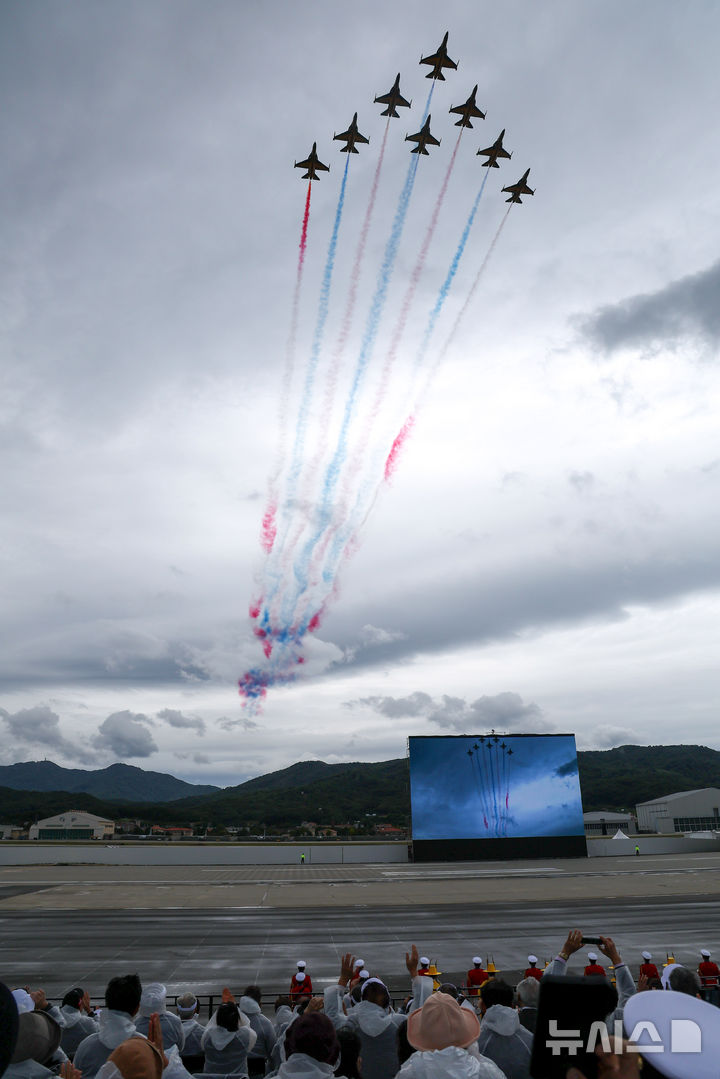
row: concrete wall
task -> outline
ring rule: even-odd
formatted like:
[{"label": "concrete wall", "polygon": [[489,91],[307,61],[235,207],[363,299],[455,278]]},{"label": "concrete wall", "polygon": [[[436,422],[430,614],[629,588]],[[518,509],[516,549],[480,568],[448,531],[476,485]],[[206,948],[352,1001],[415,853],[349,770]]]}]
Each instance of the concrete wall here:
[{"label": "concrete wall", "polygon": [[63,864],[144,865],[259,865],[300,864],[301,854],[305,854],[306,864],[406,863],[408,859],[407,842],[394,842],[334,844],[204,844],[176,843],[165,844],[151,841],[144,844],[64,843],[27,843],[11,842],[0,845],[0,865]]},{"label": "concrete wall", "polygon": [[668,835],[648,836],[638,835],[626,840],[616,840],[604,837],[600,838],[588,837],[587,848],[589,857],[628,856],[635,856],[635,844],[639,846],[641,856],[680,853],[685,854],[699,852],[720,851],[720,839],[711,839],[695,840],[679,835]]}]

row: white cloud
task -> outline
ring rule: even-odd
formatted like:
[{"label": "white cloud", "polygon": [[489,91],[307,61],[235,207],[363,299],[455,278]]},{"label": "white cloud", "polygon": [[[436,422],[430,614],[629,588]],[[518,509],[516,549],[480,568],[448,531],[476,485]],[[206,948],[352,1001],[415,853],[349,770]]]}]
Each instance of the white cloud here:
[{"label": "white cloud", "polygon": [[158,747],[146,726],[151,722],[148,717],[142,714],[134,714],[126,710],[111,714],[100,726],[96,735],[91,740],[96,749],[109,751],[120,759],[131,758],[146,758],[157,752]]}]

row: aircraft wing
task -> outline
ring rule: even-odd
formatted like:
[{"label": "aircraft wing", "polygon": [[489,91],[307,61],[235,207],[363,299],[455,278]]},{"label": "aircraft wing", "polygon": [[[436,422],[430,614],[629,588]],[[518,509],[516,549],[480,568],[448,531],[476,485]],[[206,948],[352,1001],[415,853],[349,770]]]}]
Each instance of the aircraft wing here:
[{"label": "aircraft wing", "polygon": [[437,53],[421,58],[420,63],[423,64],[427,64],[436,67],[437,69],[444,68],[451,68],[457,70],[457,63],[451,60],[446,53],[437,52]]},{"label": "aircraft wing", "polygon": [[389,92],[388,94],[378,96],[374,98],[374,103],[380,103],[395,107],[399,106],[404,107],[411,107],[411,103],[404,98],[401,94]]}]

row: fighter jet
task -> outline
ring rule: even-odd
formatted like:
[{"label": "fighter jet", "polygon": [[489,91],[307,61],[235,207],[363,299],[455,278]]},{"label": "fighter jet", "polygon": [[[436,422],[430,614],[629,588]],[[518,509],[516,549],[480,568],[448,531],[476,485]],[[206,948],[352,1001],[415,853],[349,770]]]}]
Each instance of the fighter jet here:
[{"label": "fighter jet", "polygon": [[510,198],[504,201],[511,203],[522,203],[521,195],[534,195],[534,190],[530,189],[526,182],[530,169],[528,169],[516,184],[503,188],[502,191],[510,193]]},{"label": "fighter jet", "polygon": [[329,167],[321,162],[317,156],[316,147],[316,143],[313,143],[312,149],[307,159],[300,162],[295,162],[294,167],[307,169],[307,172],[303,175],[302,179],[318,180],[317,170],[329,171]]},{"label": "fighter jet", "polygon": [[451,60],[447,54],[447,49],[448,31],[444,36],[443,40],[436,53],[420,59],[420,64],[427,64],[432,67],[432,71],[427,74],[426,78],[436,79],[445,81],[445,77],[442,73],[442,68],[448,68],[457,69],[457,63]]},{"label": "fighter jet", "polygon": [[347,144],[344,147],[340,148],[340,152],[353,153],[358,153],[355,144],[358,142],[365,144],[369,143],[369,139],[359,133],[357,125],[357,111],[347,131],[340,134],[334,134],[334,140],[345,140]]},{"label": "fighter jet", "polygon": [[465,104],[449,108],[450,114],[457,114],[461,116],[460,120],[456,122],[455,126],[472,128],[471,116],[473,117],[485,119],[485,113],[478,109],[476,105],[476,95],[478,88],[477,83]]},{"label": "fighter jet", "polygon": [[477,155],[487,156],[488,160],[482,163],[483,167],[490,167],[499,168],[497,161],[497,157],[507,158],[511,158],[512,154],[504,149],[502,144],[505,132],[503,128],[498,138],[490,147],[483,149],[477,151]]},{"label": "fighter jet", "polygon": [[373,102],[386,104],[389,107],[380,114],[399,118],[399,115],[396,111],[397,107],[411,107],[412,102],[407,100],[401,95],[399,87],[400,74],[399,72],[391,89],[384,95],[375,97]]},{"label": "fighter jet", "polygon": [[428,155],[427,145],[439,146],[440,142],[431,133],[429,128],[431,117],[429,114],[420,132],[413,135],[406,135],[406,141],[412,141],[418,144],[412,148],[411,153]]}]

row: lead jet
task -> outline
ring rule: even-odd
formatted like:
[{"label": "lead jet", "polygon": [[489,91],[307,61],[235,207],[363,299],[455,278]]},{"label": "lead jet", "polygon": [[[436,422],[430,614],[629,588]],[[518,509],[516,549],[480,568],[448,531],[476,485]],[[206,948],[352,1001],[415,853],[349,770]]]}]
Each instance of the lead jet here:
[{"label": "lead jet", "polygon": [[448,32],[446,31],[443,40],[436,53],[420,59],[420,64],[427,64],[431,66],[433,70],[426,75],[426,78],[436,79],[446,81],[441,69],[446,68],[457,69],[457,63],[453,61],[448,57],[447,50]]},{"label": "lead jet", "polygon": [[340,152],[353,153],[359,153],[355,145],[357,142],[365,144],[369,144],[369,139],[358,132],[357,121],[357,111],[347,131],[340,134],[334,134],[334,140],[345,140],[347,144],[340,148]]},{"label": "lead jet", "polygon": [[476,107],[476,95],[478,88],[477,83],[471,94],[465,103],[448,109],[451,114],[457,114],[461,116],[460,120],[456,122],[455,126],[473,128],[471,117],[484,119],[486,114]]},{"label": "lead jet", "polygon": [[502,191],[510,193],[510,198],[504,201],[511,203],[522,203],[521,195],[534,195],[534,190],[530,189],[526,182],[530,169],[528,169],[516,184],[503,188]]},{"label": "lead jet", "polygon": [[407,100],[401,95],[399,87],[400,74],[399,72],[391,89],[384,95],[375,97],[373,102],[385,104],[389,107],[380,114],[384,115],[399,118],[397,107],[411,107],[412,102]]},{"label": "lead jet", "polygon": [[496,160],[500,157],[510,159],[513,154],[504,149],[502,144],[505,132],[503,128],[498,138],[490,147],[483,149],[477,151],[477,155],[487,156],[488,160],[482,163],[482,167],[489,167],[500,168]]},{"label": "lead jet", "polygon": [[329,167],[321,162],[318,158],[316,150],[316,143],[313,143],[312,149],[307,159],[300,162],[295,162],[294,167],[307,169],[307,172],[303,175],[302,179],[318,180],[317,170],[329,171]]},{"label": "lead jet", "polygon": [[406,135],[406,141],[412,141],[418,144],[412,148],[411,153],[422,154],[428,156],[427,145],[439,146],[440,142],[431,133],[429,128],[431,118],[430,114],[419,132],[413,135]]}]

